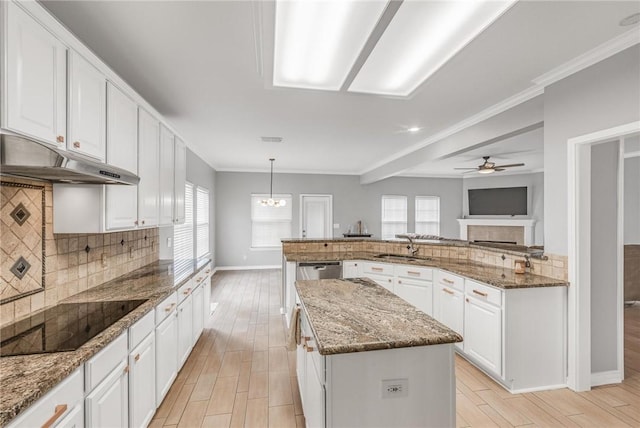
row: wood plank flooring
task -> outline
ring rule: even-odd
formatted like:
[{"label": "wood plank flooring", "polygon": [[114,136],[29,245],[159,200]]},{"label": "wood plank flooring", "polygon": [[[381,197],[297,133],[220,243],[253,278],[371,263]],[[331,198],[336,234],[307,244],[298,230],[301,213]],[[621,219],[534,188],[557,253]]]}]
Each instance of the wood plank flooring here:
[{"label": "wood plank flooring", "polygon": [[[204,332],[155,415],[149,427],[245,427],[274,428],[305,427],[295,373],[295,352],[287,352],[285,345],[285,329],[280,312],[280,270],[264,270],[260,271],[217,272],[213,278],[212,300],[219,302],[218,308],[206,326]],[[576,393],[568,389],[512,395],[461,357],[456,357],[457,405],[457,427],[505,427],[528,426],[561,427],[640,427],[640,303],[625,309],[625,381],[619,385],[599,387],[585,393]]]}]

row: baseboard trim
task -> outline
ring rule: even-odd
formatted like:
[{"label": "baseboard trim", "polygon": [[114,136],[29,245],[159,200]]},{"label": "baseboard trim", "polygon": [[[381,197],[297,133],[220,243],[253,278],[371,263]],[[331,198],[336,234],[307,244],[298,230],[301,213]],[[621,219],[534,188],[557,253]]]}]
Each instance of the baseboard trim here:
[{"label": "baseboard trim", "polygon": [[517,394],[535,392],[550,390],[554,390],[558,389],[567,388],[567,384],[559,384],[555,385],[548,385],[537,387],[528,388],[514,389],[512,390],[506,389],[513,394]]},{"label": "baseboard trim", "polygon": [[622,382],[623,378],[619,370],[613,370],[611,371],[606,371],[594,373],[591,374],[591,385],[592,387],[611,384],[617,384]]},{"label": "baseboard trim", "polygon": [[256,265],[252,266],[216,266],[215,271],[247,270],[259,270],[276,269],[280,269],[283,267],[280,265]]}]

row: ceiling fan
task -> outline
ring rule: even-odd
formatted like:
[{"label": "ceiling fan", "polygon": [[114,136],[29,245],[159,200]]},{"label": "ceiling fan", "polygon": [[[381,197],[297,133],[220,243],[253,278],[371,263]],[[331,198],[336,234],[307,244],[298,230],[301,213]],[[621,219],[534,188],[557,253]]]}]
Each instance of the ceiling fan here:
[{"label": "ceiling fan", "polygon": [[507,168],[523,166],[526,164],[522,163],[511,164],[501,165],[495,165],[495,162],[489,162],[490,156],[483,156],[484,163],[475,168],[453,168],[459,170],[470,170],[467,172],[472,172],[477,171],[478,173],[487,174],[506,170]]}]

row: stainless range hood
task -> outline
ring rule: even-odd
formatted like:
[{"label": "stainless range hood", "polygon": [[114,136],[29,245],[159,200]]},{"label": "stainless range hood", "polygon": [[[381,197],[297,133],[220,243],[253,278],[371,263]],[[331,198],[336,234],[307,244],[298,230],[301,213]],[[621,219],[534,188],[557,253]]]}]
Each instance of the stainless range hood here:
[{"label": "stainless range hood", "polygon": [[17,136],[5,134],[0,134],[0,173],[61,183],[92,184],[117,184],[136,185],[140,180],[138,176],[128,171],[102,163],[92,161],[72,152],[53,148],[41,143]]}]

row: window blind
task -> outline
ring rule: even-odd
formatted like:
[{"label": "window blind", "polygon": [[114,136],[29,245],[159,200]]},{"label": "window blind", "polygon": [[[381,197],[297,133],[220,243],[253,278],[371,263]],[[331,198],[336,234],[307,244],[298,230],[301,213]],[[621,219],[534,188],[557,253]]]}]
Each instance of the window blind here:
[{"label": "window blind", "polygon": [[440,232],[440,198],[436,196],[416,196],[415,201],[415,233],[419,234],[439,236]]},{"label": "window blind", "polygon": [[204,265],[210,256],[209,227],[209,193],[208,189],[198,186],[197,185],[196,192],[196,256],[198,266]]},{"label": "window blind", "polygon": [[251,248],[258,248],[279,247],[282,239],[291,237],[292,209],[292,195],[273,195],[274,199],[285,199],[286,205],[282,207],[262,206],[260,201],[269,197],[269,195],[261,194],[251,194],[252,239]]},{"label": "window blind", "polygon": [[402,234],[407,232],[407,196],[389,195],[382,195],[382,202],[381,229],[381,239],[388,239],[395,238],[395,234]]},{"label": "window blind", "polygon": [[184,224],[174,226],[174,241],[173,245],[174,251],[174,281],[177,283],[189,275],[194,272],[194,247],[193,243],[194,231],[194,210],[193,201],[194,203],[193,185],[187,182],[185,186],[185,220]]}]

